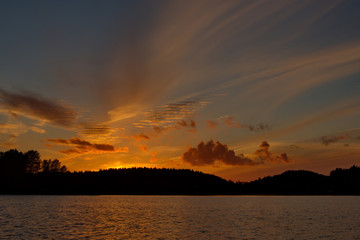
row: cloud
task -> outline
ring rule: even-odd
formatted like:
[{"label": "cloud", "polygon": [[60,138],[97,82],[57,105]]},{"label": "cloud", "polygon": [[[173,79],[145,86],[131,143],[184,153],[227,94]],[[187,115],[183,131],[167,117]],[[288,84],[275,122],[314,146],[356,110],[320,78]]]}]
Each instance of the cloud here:
[{"label": "cloud", "polygon": [[141,140],[150,140],[150,137],[144,133],[139,133],[141,134],[136,134],[132,136],[133,139],[138,141]]},{"label": "cloud", "polygon": [[237,128],[241,127],[241,124],[240,123],[236,121],[234,122],[233,120],[234,118],[230,116],[226,117],[224,120],[226,125],[229,126]]},{"label": "cloud", "polygon": [[289,159],[286,153],[281,153],[280,155],[276,155],[276,154],[269,151],[270,145],[267,141],[263,141],[259,146],[259,148],[254,154],[255,156],[263,162],[267,162],[267,161],[275,163],[276,162],[280,162],[289,163]]},{"label": "cloud", "polygon": [[349,135],[345,134],[346,135],[332,136],[322,136],[320,139],[321,143],[326,146],[331,145],[329,144],[335,143],[339,141],[349,139],[350,137]]},{"label": "cloud", "polygon": [[127,147],[121,148],[117,148],[112,145],[108,144],[105,144],[91,143],[85,140],[74,137],[76,138],[68,139],[47,139],[47,141],[55,145],[57,145],[72,146],[73,148],[62,150],[59,152],[66,154],[71,154],[75,153],[80,154],[95,153],[114,152],[121,152],[125,153],[129,152]]},{"label": "cloud", "polygon": [[194,120],[190,119],[188,121],[184,120],[178,121],[177,124],[178,125],[185,128],[185,127],[196,128],[196,124]]},{"label": "cloud", "polygon": [[270,130],[272,129],[270,125],[262,123],[261,123],[254,125],[250,125],[244,124],[243,126],[247,128],[251,131],[255,131],[258,132],[263,131]]},{"label": "cloud", "polygon": [[[173,103],[166,104],[166,105],[155,108],[150,111],[144,113],[145,118],[144,118],[133,125],[141,128],[154,127],[165,128],[172,127],[177,124],[177,125],[185,127],[192,126],[190,127],[195,127],[195,122],[188,118],[196,111],[206,106],[209,102],[201,101],[198,99],[187,99],[189,100],[180,101]],[[185,122],[185,119],[188,119],[189,123]]]},{"label": "cloud", "polygon": [[8,134],[1,134],[0,137],[0,147],[7,148],[15,148],[16,146],[15,141],[17,136],[16,135]]},{"label": "cloud", "polygon": [[112,129],[107,125],[101,124],[80,124],[79,127],[78,133],[84,135],[108,135],[115,131]]},{"label": "cloud", "polygon": [[209,120],[207,122],[208,127],[211,128],[215,129],[217,127],[217,123],[215,121]]},{"label": "cloud", "polygon": [[[235,120],[234,117],[225,115],[219,118],[224,118],[224,123],[225,121],[226,126],[237,128],[245,128],[251,131],[256,132],[260,132],[267,131],[272,129],[270,125],[265,123],[251,124],[241,123]],[[210,128],[215,128],[218,122],[210,120],[207,123]]]},{"label": "cloud", "polygon": [[148,161],[151,163],[157,162],[159,159],[157,156],[157,152],[155,151],[151,153],[151,157],[152,156],[150,160]]},{"label": "cloud", "polygon": [[22,134],[26,133],[30,130],[34,132],[42,134],[45,133],[45,130],[35,126],[29,126],[24,124],[20,122],[10,122],[6,123],[0,123],[0,133],[3,134],[9,134],[14,136],[18,136]]},{"label": "cloud", "polygon": [[63,127],[73,127],[75,121],[77,116],[73,109],[60,103],[43,97],[39,95],[31,94],[26,92],[18,93],[11,93],[4,90],[0,89],[0,107],[6,109],[11,112],[13,116],[22,115],[31,118],[52,123],[52,124]]},{"label": "cloud", "polygon": [[236,156],[233,150],[228,149],[228,146],[217,141],[215,144],[213,140],[208,141],[210,142],[205,143],[201,141],[196,148],[190,148],[182,154],[183,161],[195,166],[213,165],[217,161],[221,162],[228,165],[253,165],[257,164],[242,154]]},{"label": "cloud", "polygon": [[291,125],[280,128],[271,132],[271,137],[279,137],[285,135],[292,134],[300,130],[319,123],[334,119],[341,118],[351,115],[355,115],[359,113],[360,109],[359,102],[360,104],[360,98],[356,97],[354,98],[350,98],[332,105],[330,107],[319,110],[308,118],[302,119],[297,122],[291,124]]},{"label": "cloud", "polygon": [[190,148],[185,152],[181,156],[182,160],[194,166],[198,166],[213,165],[217,162],[223,163],[227,165],[237,165],[241,166],[245,165],[249,166],[261,164],[264,164],[268,162],[273,163],[283,162],[284,163],[289,163],[289,159],[286,153],[282,153],[278,155],[269,151],[270,146],[268,142],[264,141],[260,144],[259,148],[254,154],[254,158],[245,157],[244,154],[240,154],[236,155],[234,151],[229,149],[227,145],[219,142],[218,141],[214,143],[215,141],[211,140],[205,144],[202,140],[196,148]]},{"label": "cloud", "polygon": [[152,128],[145,132],[139,133],[141,134],[136,134],[132,136],[133,139],[138,141],[143,140],[149,140],[154,137],[157,137],[163,133],[170,130],[188,128],[188,132],[196,132],[196,123],[194,120],[190,119],[183,119],[181,120],[176,122],[172,125],[166,126],[167,127],[159,126],[152,126]]},{"label": "cloud", "polygon": [[144,145],[140,145],[138,146],[141,151],[144,152],[148,152],[148,146]]}]

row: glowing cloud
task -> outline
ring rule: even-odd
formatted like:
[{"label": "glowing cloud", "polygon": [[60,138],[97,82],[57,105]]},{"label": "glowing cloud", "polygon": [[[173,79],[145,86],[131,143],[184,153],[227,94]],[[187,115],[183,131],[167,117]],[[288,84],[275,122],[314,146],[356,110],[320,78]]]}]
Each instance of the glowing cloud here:
[{"label": "glowing cloud", "polygon": [[255,158],[252,159],[244,156],[244,154],[240,154],[236,155],[234,151],[229,149],[227,145],[219,142],[218,141],[214,143],[215,141],[211,140],[205,144],[202,140],[196,148],[188,148],[188,150],[182,154],[182,160],[194,166],[214,165],[216,161],[223,163],[227,165],[246,165],[250,166],[253,165],[264,164],[268,162],[273,163],[280,162],[289,163],[289,159],[286,153],[281,153],[279,156],[269,151],[270,146],[265,140],[261,143],[258,150],[254,154]]},{"label": "glowing cloud", "polygon": [[208,141],[210,142],[205,143],[201,141],[196,148],[190,148],[182,154],[183,161],[195,166],[213,165],[217,161],[221,162],[228,165],[254,165],[257,164],[242,154],[236,156],[234,150],[229,150],[227,145],[221,143],[217,141],[215,144],[213,140]]},{"label": "glowing cloud", "polygon": [[253,154],[259,159],[263,162],[268,162],[266,161],[273,162],[280,162],[289,163],[289,159],[286,153],[282,153],[279,155],[277,155],[269,151],[270,146],[268,142],[267,141],[263,141],[259,146],[259,149]]},{"label": "glowing cloud", "polygon": [[121,152],[125,153],[129,152],[127,147],[121,148],[116,148],[112,145],[108,144],[105,144],[91,143],[85,140],[81,139],[74,137],[76,138],[68,139],[47,139],[47,141],[55,145],[59,145],[72,146],[73,148],[62,150],[59,151],[62,153],[67,154],[71,154],[75,153],[80,154],[94,153],[113,152]]}]

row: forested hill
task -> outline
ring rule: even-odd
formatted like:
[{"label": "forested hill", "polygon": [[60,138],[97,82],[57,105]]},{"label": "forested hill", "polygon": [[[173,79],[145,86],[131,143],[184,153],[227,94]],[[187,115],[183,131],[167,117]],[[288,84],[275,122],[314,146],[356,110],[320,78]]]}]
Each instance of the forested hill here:
[{"label": "forested hill", "polygon": [[294,171],[287,171],[279,175],[265,177],[251,182],[242,184],[242,192],[249,194],[286,194],[284,195],[293,194],[305,194],[318,195],[339,194],[360,195],[360,168],[355,166],[348,169],[344,169],[338,168],[332,171],[329,176],[324,175],[309,171],[300,170]]},{"label": "forested hill", "polygon": [[254,181],[245,183],[228,181],[214,175],[186,169],[142,168],[114,169],[79,172],[69,172],[66,167],[57,160],[41,160],[38,151],[31,151],[24,153],[13,150],[5,152],[0,152],[0,194],[154,194],[185,195],[254,194],[282,194],[286,195],[301,194],[327,195],[332,194],[349,194],[360,195],[360,168],[355,166],[348,169],[335,169],[327,176],[304,170],[288,171],[278,175],[265,177]]}]

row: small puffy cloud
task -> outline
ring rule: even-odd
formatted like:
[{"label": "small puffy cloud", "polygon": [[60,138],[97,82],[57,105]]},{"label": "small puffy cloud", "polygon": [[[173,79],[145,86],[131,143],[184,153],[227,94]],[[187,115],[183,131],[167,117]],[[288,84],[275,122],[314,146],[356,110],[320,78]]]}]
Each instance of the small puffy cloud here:
[{"label": "small puffy cloud", "polygon": [[144,152],[148,152],[148,146],[144,145],[140,145],[138,146],[141,151]]},{"label": "small puffy cloud", "polygon": [[121,148],[117,148],[112,145],[108,144],[105,144],[91,143],[85,140],[81,139],[74,137],[76,138],[68,139],[48,139],[46,140],[52,144],[57,145],[72,146],[72,148],[59,151],[65,154],[71,154],[75,153],[80,154],[93,153],[114,152],[124,152],[124,153],[128,152],[128,148],[127,147]]},{"label": "small puffy cloud", "polygon": [[218,141],[214,143],[215,141],[211,140],[205,144],[202,140],[196,148],[190,148],[182,154],[182,160],[194,166],[213,165],[217,161],[221,162],[228,165],[252,165],[257,164],[242,154],[236,156],[233,150],[228,149],[228,146],[219,142]]},{"label": "small puffy cloud", "polygon": [[350,137],[349,135],[345,134],[346,135],[330,136],[322,136],[320,139],[321,143],[326,146],[331,145],[329,144],[335,143],[339,141],[349,139]]},{"label": "small puffy cloud", "polygon": [[185,128],[185,127],[196,128],[196,124],[194,120],[190,119],[188,121],[184,120],[178,121],[177,124],[178,125]]},{"label": "small puffy cloud", "polygon": [[209,120],[207,121],[207,125],[210,129],[211,128],[215,129],[217,127],[217,123],[215,121]]},{"label": "small puffy cloud", "polygon": [[230,116],[226,117],[224,120],[226,125],[229,126],[237,128],[241,127],[241,124],[239,122],[235,121],[234,122],[234,118]]},{"label": "small puffy cloud", "polygon": [[217,162],[221,162],[227,165],[249,165],[247,166],[269,163],[281,162],[288,163],[289,159],[286,153],[282,153],[278,155],[269,151],[270,146],[268,142],[264,141],[260,144],[259,148],[254,154],[255,157],[251,159],[243,154],[238,154],[236,155],[234,151],[229,149],[227,145],[219,142],[218,141],[214,143],[215,141],[211,140],[205,144],[202,140],[196,148],[188,148],[188,150],[182,154],[182,160],[194,166],[214,165],[216,161]]},{"label": "small puffy cloud", "polygon": [[259,146],[259,148],[254,154],[255,156],[263,162],[268,162],[266,161],[273,162],[280,162],[289,163],[289,159],[286,153],[281,153],[280,155],[276,155],[276,154],[269,151],[270,145],[267,141],[263,141]]},{"label": "small puffy cloud", "polygon": [[13,93],[0,89],[0,107],[9,111],[13,116],[22,115],[31,118],[52,123],[52,124],[63,127],[73,127],[77,116],[73,109],[69,107],[52,100],[43,97],[38,95],[22,92],[24,93]]}]

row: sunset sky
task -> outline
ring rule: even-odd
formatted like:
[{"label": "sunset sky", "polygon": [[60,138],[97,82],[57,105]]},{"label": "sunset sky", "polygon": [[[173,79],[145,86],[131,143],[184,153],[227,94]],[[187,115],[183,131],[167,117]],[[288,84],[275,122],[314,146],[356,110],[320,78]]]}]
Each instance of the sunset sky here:
[{"label": "sunset sky", "polygon": [[158,167],[192,169],[214,174],[227,179],[246,181],[292,169],[304,169],[326,174],[334,168],[360,165],[360,0],[338,1],[334,0],[300,1],[233,1],[229,0],[167,1],[99,1],[82,0],[72,1],[27,1],[10,0],[0,2],[0,151],[16,148],[21,151],[36,150],[40,152],[42,159],[58,159],[71,170],[93,170],[124,167]]}]

